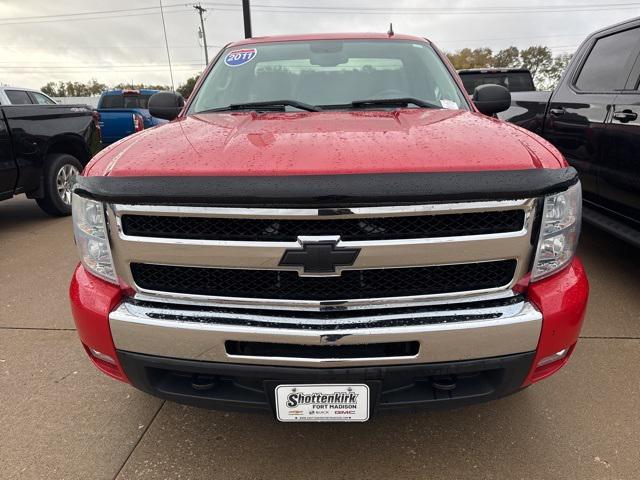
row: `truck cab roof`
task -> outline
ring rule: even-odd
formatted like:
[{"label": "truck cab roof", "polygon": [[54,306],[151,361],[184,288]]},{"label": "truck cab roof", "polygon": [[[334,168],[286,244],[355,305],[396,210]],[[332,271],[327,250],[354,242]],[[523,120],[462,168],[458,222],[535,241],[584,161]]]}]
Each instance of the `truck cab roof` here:
[{"label": "truck cab roof", "polygon": [[0,105],[18,105],[41,104],[57,104],[54,100],[39,90],[25,87],[9,86],[0,86]]},{"label": "truck cab roof", "polygon": [[529,73],[530,75],[530,70],[523,68],[470,68],[468,69],[463,69],[457,70],[459,74],[476,73]]},{"label": "truck cab roof", "polygon": [[115,90],[110,90],[102,92],[102,96],[118,96],[130,94],[133,95],[152,95],[160,91],[156,89],[113,89]]},{"label": "truck cab roof", "polygon": [[305,41],[322,40],[387,40],[429,42],[426,38],[417,36],[394,33],[392,36],[387,33],[370,32],[352,33],[317,33],[290,35],[283,35],[256,37],[245,39],[228,44],[227,47],[233,47],[254,44],[278,42]]}]

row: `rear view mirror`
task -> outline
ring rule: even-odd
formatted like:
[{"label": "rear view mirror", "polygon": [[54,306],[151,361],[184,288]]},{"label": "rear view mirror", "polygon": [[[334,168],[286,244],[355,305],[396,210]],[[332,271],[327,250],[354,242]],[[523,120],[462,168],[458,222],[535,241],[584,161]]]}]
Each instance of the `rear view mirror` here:
[{"label": "rear view mirror", "polygon": [[184,106],[185,102],[182,96],[173,92],[167,92],[165,91],[156,93],[150,97],[148,105],[150,114],[153,117],[169,120],[172,120],[176,118]]},{"label": "rear view mirror", "polygon": [[472,98],[475,105],[480,112],[487,115],[492,115],[507,110],[511,105],[511,96],[509,90],[500,85],[494,84],[485,84],[475,88]]},{"label": "rear view mirror", "polygon": [[311,65],[314,65],[326,67],[333,67],[347,63],[349,59],[345,54],[341,52],[331,53],[318,53],[312,52],[310,56],[310,61]]}]

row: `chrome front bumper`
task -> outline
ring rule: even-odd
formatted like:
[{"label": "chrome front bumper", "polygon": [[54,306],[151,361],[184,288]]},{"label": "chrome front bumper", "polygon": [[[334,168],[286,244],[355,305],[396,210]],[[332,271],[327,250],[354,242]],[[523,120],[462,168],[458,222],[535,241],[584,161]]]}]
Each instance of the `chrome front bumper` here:
[{"label": "chrome front bumper", "polygon": [[[149,355],[182,359],[224,363],[283,366],[300,366],[316,368],[419,364],[488,358],[532,351],[536,350],[542,324],[542,314],[531,304],[520,297],[510,302],[488,305],[443,305],[437,309],[414,310],[409,313],[391,311],[354,318],[350,317],[314,318],[287,318],[288,311],[278,314],[256,311],[251,312],[157,303],[142,303],[126,300],[110,314],[110,326],[115,345],[118,350]],[[417,354],[412,356],[364,358],[316,358],[231,355],[226,350],[227,341],[302,345],[356,345],[391,342],[419,342],[420,346]]]}]

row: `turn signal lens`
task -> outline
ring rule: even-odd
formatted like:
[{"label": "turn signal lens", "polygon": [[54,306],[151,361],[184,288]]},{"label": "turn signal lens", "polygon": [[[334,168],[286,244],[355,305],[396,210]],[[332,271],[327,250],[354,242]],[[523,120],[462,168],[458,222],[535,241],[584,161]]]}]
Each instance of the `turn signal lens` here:
[{"label": "turn signal lens", "polygon": [[114,365],[116,364],[115,360],[111,357],[110,356],[103,353],[92,348],[89,348],[90,354],[99,359]]},{"label": "turn signal lens", "polygon": [[550,364],[562,359],[566,356],[569,351],[569,349],[567,348],[548,356],[543,358],[539,361],[537,365],[538,367],[542,367]]}]

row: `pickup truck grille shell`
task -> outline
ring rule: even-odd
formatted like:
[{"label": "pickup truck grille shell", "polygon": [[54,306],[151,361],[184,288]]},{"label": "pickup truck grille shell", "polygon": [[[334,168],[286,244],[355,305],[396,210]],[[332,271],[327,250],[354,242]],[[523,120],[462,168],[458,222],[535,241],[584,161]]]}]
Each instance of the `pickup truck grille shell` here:
[{"label": "pickup truck grille shell", "polygon": [[[240,208],[230,207],[106,204],[110,244],[121,287],[131,289],[136,300],[257,309],[303,310],[322,311],[327,308],[360,309],[389,308],[443,302],[478,300],[481,295],[510,295],[513,287],[529,270],[532,256],[538,199],[461,202],[418,205],[329,208]],[[304,243],[327,239],[324,235],[305,235],[315,233],[334,232],[338,248],[356,249],[360,252],[352,265],[337,266],[335,272],[308,275],[298,267],[280,263],[285,252],[301,248]],[[277,234],[285,233],[286,241],[265,235],[248,238],[264,225],[288,225]],[[363,225],[376,227],[365,237]],[[243,240],[231,240],[235,235],[248,236]],[[176,224],[188,230],[176,231]],[[295,228],[301,229],[294,239]]]}]

